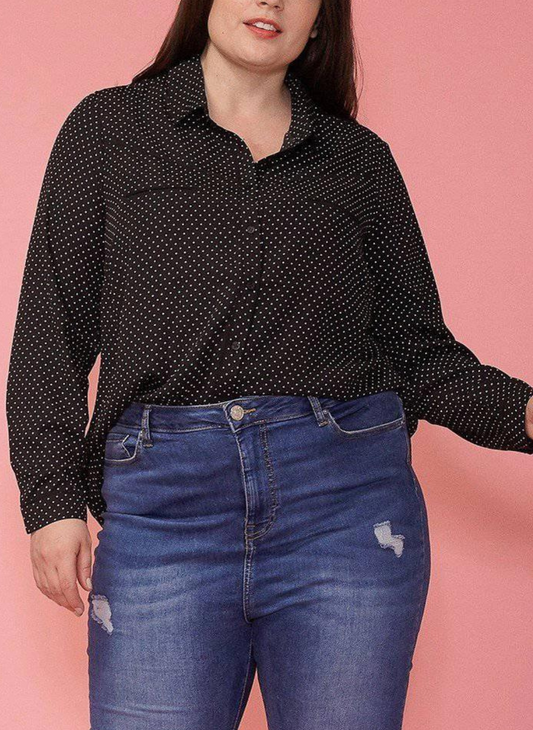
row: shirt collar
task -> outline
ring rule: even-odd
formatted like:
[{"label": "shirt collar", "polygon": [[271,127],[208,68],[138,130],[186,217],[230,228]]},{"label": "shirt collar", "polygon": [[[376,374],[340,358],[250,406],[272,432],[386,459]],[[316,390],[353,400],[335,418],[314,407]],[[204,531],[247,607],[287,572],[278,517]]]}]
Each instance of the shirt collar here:
[{"label": "shirt collar", "polygon": [[[166,109],[173,121],[177,123],[195,110],[203,107],[207,114],[207,100],[205,91],[204,76],[200,58],[201,53],[199,52],[186,58],[169,68],[165,76],[165,99]],[[287,69],[284,81],[288,87],[291,95],[291,123],[282,148],[283,150],[298,144],[311,136],[315,128],[317,113],[317,105],[311,97],[304,83],[291,69]]]}]

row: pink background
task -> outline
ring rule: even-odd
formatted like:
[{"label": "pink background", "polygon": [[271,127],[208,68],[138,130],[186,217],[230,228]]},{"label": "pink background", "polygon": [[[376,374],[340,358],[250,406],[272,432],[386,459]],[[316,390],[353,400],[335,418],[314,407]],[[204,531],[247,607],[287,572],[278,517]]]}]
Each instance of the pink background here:
[{"label": "pink background", "polygon": [[[532,47],[533,7],[527,0],[495,0],[491,3],[430,0],[391,0],[381,3],[360,0],[355,8],[356,36],[363,56],[364,82],[360,120],[390,142],[410,190],[438,282],[447,325],[483,360],[533,384],[531,331],[533,272],[531,230],[533,223]],[[475,447],[446,429],[422,422],[413,441],[413,460],[428,503],[433,557],[432,577],[427,606],[414,660],[404,725],[406,730],[523,730],[532,714],[533,635],[532,626],[533,505],[532,484],[533,457]],[[10,17],[4,16],[1,140],[2,144],[3,205],[1,382],[3,401],[9,351],[24,260],[46,161],[59,126],[76,103],[92,90],[126,82],[152,59],[174,14],[175,0],[93,0],[89,2],[32,0],[12,5]],[[5,422],[2,426],[1,551],[0,652],[1,730],[88,730],[86,610],[80,619],[45,598],[35,587],[29,559],[29,538],[22,529],[16,483],[9,467]],[[266,726],[257,679],[241,730],[264,730]],[[89,523],[94,536],[97,525],[91,516]]]}]

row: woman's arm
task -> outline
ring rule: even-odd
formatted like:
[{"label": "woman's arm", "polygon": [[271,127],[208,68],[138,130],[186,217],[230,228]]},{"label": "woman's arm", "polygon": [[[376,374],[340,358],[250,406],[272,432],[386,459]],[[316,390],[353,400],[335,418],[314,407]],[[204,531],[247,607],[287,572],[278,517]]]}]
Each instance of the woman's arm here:
[{"label": "woman's arm", "polygon": [[419,418],[448,428],[470,442],[489,448],[533,453],[533,440],[526,434],[526,406],[533,393],[533,387],[524,381],[510,376],[493,366],[481,363],[472,351],[456,339],[444,323],[439,296],[426,248],[407,188],[388,144],[381,139],[373,189],[373,212],[365,249],[376,287],[373,315],[372,334],[382,346],[403,380],[402,398],[414,417],[410,424],[410,435],[415,432]]},{"label": "woman's arm", "polygon": [[100,350],[99,317],[99,301],[102,279],[105,209],[101,186],[101,151],[98,136],[97,112],[98,92],[94,92],[81,100],[65,120],[54,143],[45,172],[25,264],[16,320],[8,375],[6,400],[11,463],[20,489],[21,508],[27,533],[66,517],[87,520],[84,480],[83,442],[88,416],[88,376]]}]

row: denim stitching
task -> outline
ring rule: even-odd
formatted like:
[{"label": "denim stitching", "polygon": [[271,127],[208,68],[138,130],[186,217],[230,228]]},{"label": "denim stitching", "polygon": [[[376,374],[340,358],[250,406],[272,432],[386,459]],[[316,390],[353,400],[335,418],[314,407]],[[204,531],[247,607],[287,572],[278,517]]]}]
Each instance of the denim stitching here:
[{"label": "denim stitching", "polygon": [[321,403],[319,398],[316,396],[308,396],[312,409],[315,418],[319,426],[323,426],[327,425],[327,420],[325,416],[324,409]]},{"label": "denim stitching", "polygon": [[255,548],[253,541],[245,537],[246,552],[245,552],[243,576],[243,612],[245,621],[250,624],[249,610],[251,601],[251,588],[253,564],[253,556]]},{"label": "denim stitching", "polygon": [[268,438],[268,431],[264,421],[260,426],[260,435],[262,443],[265,460],[267,467],[269,490],[272,500],[272,508],[275,512],[279,505],[279,489],[276,484],[272,458]]},{"label": "denim stitching", "polygon": [[[142,433],[142,431],[139,431],[136,437],[135,448],[133,454],[127,458],[123,459],[114,459],[104,456],[104,462],[108,464],[119,464],[130,463],[136,460],[140,452],[140,448]],[[131,437],[135,438],[132,434],[128,434],[125,438],[121,439],[110,439],[114,442],[120,441],[124,442],[127,438]],[[125,447],[123,442],[124,449],[127,451]]]},{"label": "denim stitching", "polygon": [[250,516],[250,508],[248,496],[248,492],[246,486],[246,477],[243,460],[242,452],[236,435],[234,433],[236,442],[241,473],[241,477],[244,490],[245,502],[244,534],[245,548],[245,553],[243,567],[243,596],[242,601],[244,618],[247,623],[251,623],[247,614],[247,609],[249,598],[249,593],[251,578],[252,561],[254,549],[253,541],[248,539],[247,530],[248,520]]},{"label": "denim stitching", "polygon": [[145,405],[141,419],[141,423],[142,443],[143,447],[153,447],[153,442],[151,438],[150,429],[150,413],[152,406],[150,405]]},{"label": "denim stitching", "polygon": [[[232,428],[227,424],[211,424],[206,426],[193,426],[180,429],[172,429],[156,428],[150,427],[150,433],[182,433],[199,430],[220,429]],[[234,426],[238,430],[257,425],[257,423],[273,423],[282,422],[299,418],[305,418],[310,416],[310,413],[303,413],[290,416],[266,418],[259,421],[255,421],[245,424]],[[131,428],[136,428],[137,424],[121,422],[116,422],[114,427]]]},{"label": "denim stitching", "polygon": [[329,425],[331,426],[336,433],[347,438],[356,438],[370,434],[389,431],[401,427],[405,422],[405,415],[388,422],[365,428],[353,430],[345,430],[338,424],[334,417],[328,409],[323,409],[327,416]]},{"label": "denim stitching", "polygon": [[264,421],[259,423],[260,432],[260,436],[263,448],[263,452],[267,469],[268,479],[268,485],[271,504],[270,518],[267,524],[260,530],[250,535],[248,535],[249,539],[257,540],[267,534],[275,521],[277,509],[279,507],[278,490],[275,484],[273,466],[269,450],[267,438],[267,429]]}]

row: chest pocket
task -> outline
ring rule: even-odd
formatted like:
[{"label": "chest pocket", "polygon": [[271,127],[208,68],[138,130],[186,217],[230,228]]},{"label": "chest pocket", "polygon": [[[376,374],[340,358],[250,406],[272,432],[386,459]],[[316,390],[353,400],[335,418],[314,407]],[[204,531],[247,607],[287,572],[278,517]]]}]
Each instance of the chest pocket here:
[{"label": "chest pocket", "polygon": [[328,173],[316,181],[312,181],[306,186],[310,189],[304,196],[310,201],[323,207],[363,219],[370,188],[372,184],[369,176],[359,173],[352,175]]},{"label": "chest pocket", "polygon": [[125,200],[132,200],[147,195],[165,191],[190,191],[210,193],[223,192],[229,188],[239,186],[240,178],[237,172],[207,168],[154,157],[142,152],[127,150],[114,159],[114,180],[119,197]]},{"label": "chest pocket", "polygon": [[[227,264],[231,241],[224,233],[235,220],[239,220],[241,183],[238,171],[229,169],[220,170],[215,160],[207,167],[183,163],[179,158],[168,153],[168,158],[154,157],[144,149],[130,148],[116,151],[110,163],[109,185],[112,190],[108,212],[108,231],[106,251],[106,276],[118,290],[118,295],[113,292],[115,301],[124,293],[144,297],[145,303],[153,299],[154,307],[162,301],[171,302],[173,298],[180,298],[188,285],[199,286],[203,278],[206,260],[221,267]],[[133,300],[125,298],[124,308],[133,308]],[[152,296],[156,288],[161,296]]]},{"label": "chest pocket", "polygon": [[157,169],[149,171],[144,170],[134,178],[124,182],[121,188],[123,198],[131,200],[150,193],[176,190],[189,191],[212,193],[228,191],[229,187],[237,187],[240,183],[238,176],[230,177],[226,174],[210,172],[184,167],[169,169]]},{"label": "chest pocket", "polygon": [[315,214],[324,214],[328,212],[344,218],[346,222],[357,220],[361,223],[365,218],[365,213],[372,183],[371,176],[359,170],[349,173],[334,172],[329,165],[321,165],[315,170],[303,173],[284,173],[273,178],[272,184],[295,201],[300,205],[313,210]]}]

